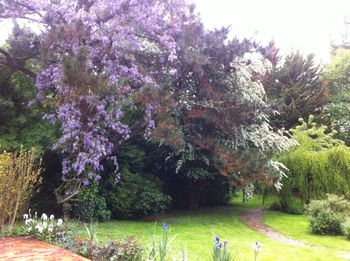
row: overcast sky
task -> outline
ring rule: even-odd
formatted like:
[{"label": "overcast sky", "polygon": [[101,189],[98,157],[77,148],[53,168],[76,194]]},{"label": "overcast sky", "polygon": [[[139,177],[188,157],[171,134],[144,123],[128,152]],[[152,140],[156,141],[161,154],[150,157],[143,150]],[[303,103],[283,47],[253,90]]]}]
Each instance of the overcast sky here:
[{"label": "overcast sky", "polygon": [[[285,53],[293,49],[299,49],[305,53],[314,52],[319,58],[326,62],[329,58],[329,49],[331,40],[337,40],[341,37],[343,28],[343,19],[346,15],[350,16],[350,0],[194,0],[198,10],[201,14],[205,25],[208,29],[224,26],[231,26],[232,34],[241,38],[246,37],[253,37],[265,43],[273,39],[278,47]],[[0,43],[3,43],[11,28],[10,23],[0,23]]]},{"label": "overcast sky", "polygon": [[278,47],[285,53],[293,49],[299,49],[305,53],[313,52],[317,55],[319,59],[328,60],[331,40],[340,40],[342,33],[344,16],[350,16],[350,0],[195,0],[196,4],[206,26],[209,28],[231,25],[232,33],[240,37],[253,37],[265,43],[273,39]]}]

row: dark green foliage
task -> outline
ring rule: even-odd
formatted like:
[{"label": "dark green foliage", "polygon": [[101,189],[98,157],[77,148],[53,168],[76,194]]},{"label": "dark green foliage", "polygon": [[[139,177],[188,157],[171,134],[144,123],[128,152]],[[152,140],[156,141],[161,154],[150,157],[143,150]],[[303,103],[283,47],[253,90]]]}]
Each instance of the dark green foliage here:
[{"label": "dark green foliage", "polygon": [[121,172],[121,179],[118,183],[114,185],[112,189],[106,192],[105,196],[107,201],[108,207],[111,211],[113,218],[119,218],[123,219],[127,218],[162,214],[170,207],[171,198],[161,192],[161,182],[155,177],[150,175],[146,176],[130,172],[127,168],[123,168]]},{"label": "dark green foliage", "polygon": [[176,208],[184,208],[193,209],[203,206],[222,205],[227,204],[229,197],[229,178],[218,174],[216,170],[207,165],[205,157],[199,153],[192,154],[192,152],[186,151],[180,152],[175,152],[166,146],[160,146],[151,145],[147,147],[147,157],[145,163],[145,169],[149,172],[159,177],[164,183],[164,191],[172,197],[172,205]]},{"label": "dark green foliage", "polygon": [[60,177],[61,169],[61,158],[59,154],[55,152],[47,150],[44,154],[42,158],[42,168],[43,166],[42,180],[41,184],[37,192],[32,198],[29,205],[33,212],[37,211],[39,213],[45,213],[50,209],[50,214],[54,214],[56,216],[62,216],[62,211],[61,206],[57,203],[57,199],[54,190],[62,184],[61,175]]},{"label": "dark green foliage", "polygon": [[350,145],[350,101],[350,79],[349,75],[350,69],[350,50],[338,49],[333,57],[331,62],[326,66],[322,72],[322,77],[323,81],[327,82],[330,90],[330,103],[325,107],[325,111],[322,120],[326,124],[332,129],[337,130],[337,137],[345,141],[347,145]]},{"label": "dark green foliage", "polygon": [[312,121],[311,117],[308,123],[304,122],[299,126],[292,130],[294,138],[298,141],[300,145],[283,156],[279,159],[289,170],[286,177],[282,180],[283,184],[282,190],[279,193],[281,209],[286,210],[290,208],[292,197],[299,197],[303,203],[307,203],[312,199],[320,199],[325,197],[326,193],[334,193],[340,195],[347,195],[350,191],[350,184],[348,181],[350,177],[350,148],[344,145],[342,141],[334,138],[334,133],[326,133],[326,126],[317,126]]},{"label": "dark green foliage", "polygon": [[313,233],[318,234],[338,235],[342,234],[342,222],[344,222],[345,218],[349,216],[350,212],[350,202],[343,197],[339,197],[335,195],[327,195],[327,199],[321,200],[312,200],[306,209],[309,217],[309,222],[311,229]]},{"label": "dark green foliage", "polygon": [[280,200],[275,202],[271,204],[270,209],[273,210],[285,212],[285,213],[299,215],[304,213],[304,205],[302,201],[300,199],[292,197],[291,195],[285,196],[281,196],[280,194]]},{"label": "dark green foliage", "polygon": [[305,57],[298,52],[294,52],[286,57],[284,63],[280,66],[275,66],[270,74],[265,78],[264,85],[268,97],[270,101],[275,109],[277,114],[272,118],[272,124],[277,127],[284,127],[288,129],[298,124],[298,118],[306,118],[311,114],[318,114],[322,111],[322,107],[327,101],[328,93],[327,86],[319,78],[320,66],[316,65],[313,54]]},{"label": "dark green foliage", "polygon": [[[46,110],[41,106],[36,105],[31,107],[28,106],[29,102],[35,98],[36,92],[33,78],[25,75],[19,72],[16,72],[1,64],[0,69],[0,150],[13,150],[17,149],[22,145],[26,148],[35,147],[38,152],[41,153],[56,140],[57,134],[57,130],[50,124],[46,121],[42,120],[42,116],[45,114]],[[15,25],[13,34],[9,39],[6,46],[6,50],[15,58],[17,64],[28,67],[33,67],[36,61],[32,58],[36,56],[36,50],[28,48],[36,40],[36,35]]]},{"label": "dark green foliage", "polygon": [[71,210],[72,216],[86,222],[99,221],[105,221],[110,219],[111,213],[109,209],[107,209],[106,198],[99,193],[99,189],[97,184],[92,184],[86,188],[76,197],[75,202],[73,202],[71,206]]}]

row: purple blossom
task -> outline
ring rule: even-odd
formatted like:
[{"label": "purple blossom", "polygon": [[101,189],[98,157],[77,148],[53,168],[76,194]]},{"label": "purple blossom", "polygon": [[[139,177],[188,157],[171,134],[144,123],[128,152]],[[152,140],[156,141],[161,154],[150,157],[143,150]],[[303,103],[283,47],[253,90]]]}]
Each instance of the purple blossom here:
[{"label": "purple blossom", "polygon": [[[81,1],[62,1],[28,0],[25,5],[5,2],[0,14],[16,20],[27,16],[36,17],[46,30],[42,35],[40,44],[45,46],[41,70],[37,73],[36,82],[37,93],[36,100],[55,111],[43,117],[51,123],[59,123],[61,127],[61,135],[57,143],[53,147],[60,150],[65,157],[62,163],[62,179],[77,178],[86,186],[92,181],[102,179],[98,174],[103,168],[101,161],[109,157],[115,165],[115,179],[119,181],[118,163],[116,157],[111,157],[114,147],[128,139],[131,134],[131,127],[122,122],[125,110],[137,109],[135,103],[130,101],[130,95],[135,92],[134,86],[139,86],[138,91],[142,91],[144,86],[155,87],[159,85],[159,72],[150,67],[145,67],[135,54],[146,52],[152,57],[151,64],[160,61],[169,69],[170,75],[177,73],[172,64],[177,58],[175,35],[182,31],[182,26],[190,21],[195,21],[196,17],[184,0],[137,0],[133,1],[119,0],[114,1],[110,0],[92,1],[90,7],[78,6]],[[63,69],[64,65],[63,58],[69,56],[74,57],[82,47],[87,53],[87,70],[91,76],[102,76],[108,88],[101,92],[99,86],[84,85],[79,87],[68,81]],[[153,117],[158,105],[157,101],[152,101],[145,108],[144,120],[146,124],[143,137],[149,138],[156,125]],[[67,29],[63,31],[57,25],[64,25]],[[168,75],[164,71],[164,78]],[[77,32],[72,34],[66,32]]]},{"label": "purple blossom", "polygon": [[165,222],[162,226],[164,231],[168,231],[169,229],[169,227]]}]

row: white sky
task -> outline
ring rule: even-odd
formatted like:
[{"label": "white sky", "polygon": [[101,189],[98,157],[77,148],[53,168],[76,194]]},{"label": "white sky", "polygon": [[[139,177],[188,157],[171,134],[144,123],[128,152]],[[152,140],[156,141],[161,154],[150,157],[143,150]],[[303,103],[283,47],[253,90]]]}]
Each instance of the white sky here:
[{"label": "white sky", "polygon": [[[241,38],[246,37],[251,37],[265,43],[273,39],[284,54],[294,49],[299,49],[306,54],[312,52],[325,62],[329,59],[330,44],[331,40],[337,40],[341,37],[343,28],[343,17],[347,15],[350,16],[350,0],[192,0],[196,3],[197,9],[201,14],[204,24],[208,29],[217,28],[223,26],[231,26],[232,34]],[[10,23],[0,23],[0,44],[4,42],[11,29]]]},{"label": "white sky", "polygon": [[273,39],[284,54],[294,49],[299,49],[305,53],[314,52],[318,58],[326,62],[329,58],[330,44],[331,40],[340,40],[343,28],[343,19],[346,15],[350,16],[350,0],[195,0],[197,7],[201,14],[205,25],[209,28],[231,25],[232,34],[241,37],[252,37],[266,43]]}]

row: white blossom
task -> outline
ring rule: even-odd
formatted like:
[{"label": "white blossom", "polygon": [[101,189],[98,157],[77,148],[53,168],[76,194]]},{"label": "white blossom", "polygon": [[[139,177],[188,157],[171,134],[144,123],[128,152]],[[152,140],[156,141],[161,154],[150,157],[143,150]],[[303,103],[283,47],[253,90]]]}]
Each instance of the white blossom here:
[{"label": "white blossom", "polygon": [[32,219],[26,219],[25,222],[26,225],[28,225],[34,222],[33,221]]},{"label": "white blossom", "polygon": [[48,217],[44,212],[41,217],[42,220],[46,221],[48,218]]},{"label": "white blossom", "polygon": [[51,224],[48,228],[48,232],[51,232],[49,233],[53,232],[53,226]]},{"label": "white blossom", "polygon": [[37,229],[39,233],[42,233],[44,229],[42,225],[41,224],[37,224],[35,227],[35,229]]},{"label": "white blossom", "polygon": [[58,219],[57,224],[57,226],[61,226],[63,224],[63,220],[62,219]]}]

